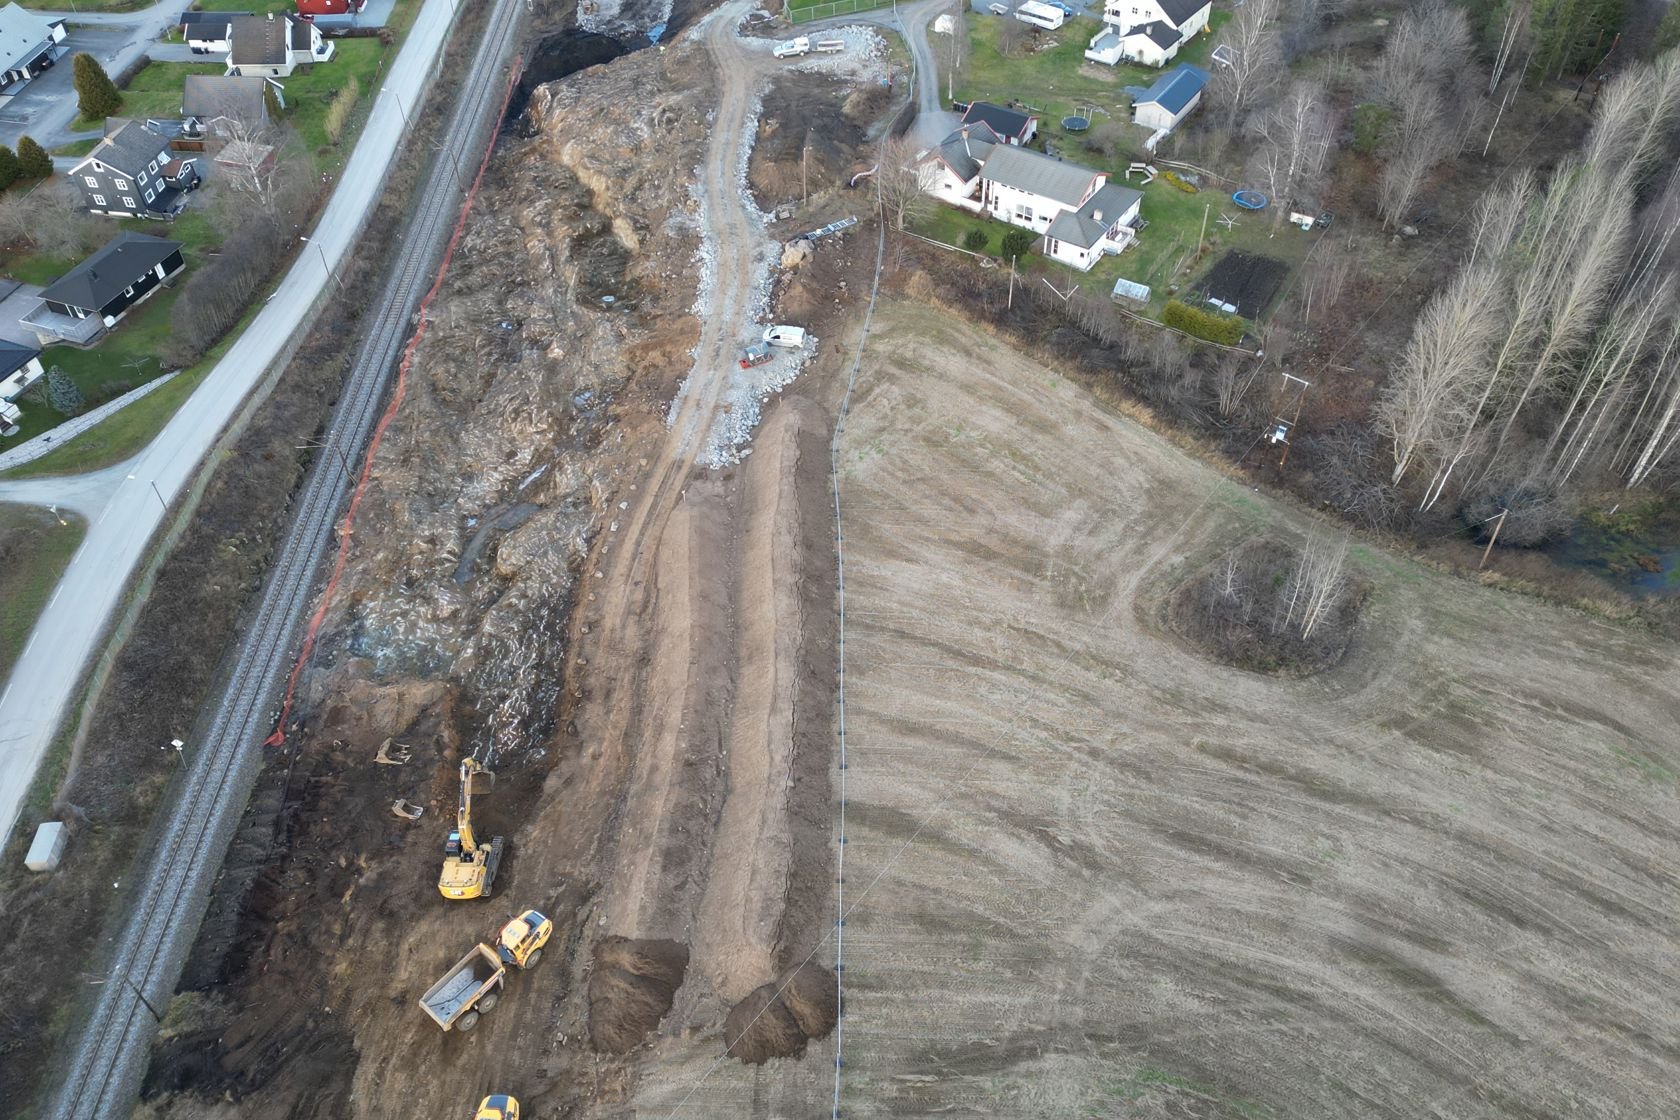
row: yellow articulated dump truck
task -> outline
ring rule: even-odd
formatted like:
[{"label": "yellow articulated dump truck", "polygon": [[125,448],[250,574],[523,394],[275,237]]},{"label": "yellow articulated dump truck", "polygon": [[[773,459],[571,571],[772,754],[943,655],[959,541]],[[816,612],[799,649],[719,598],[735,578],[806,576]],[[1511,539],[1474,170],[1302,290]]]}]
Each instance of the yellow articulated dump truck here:
[{"label": "yellow articulated dump truck", "polygon": [[552,931],[552,921],[535,910],[528,910],[504,925],[496,936],[494,945],[481,942],[475,946],[426,991],[419,1001],[421,1008],[444,1030],[470,1031],[499,1001],[509,966],[525,970],[536,967]]}]

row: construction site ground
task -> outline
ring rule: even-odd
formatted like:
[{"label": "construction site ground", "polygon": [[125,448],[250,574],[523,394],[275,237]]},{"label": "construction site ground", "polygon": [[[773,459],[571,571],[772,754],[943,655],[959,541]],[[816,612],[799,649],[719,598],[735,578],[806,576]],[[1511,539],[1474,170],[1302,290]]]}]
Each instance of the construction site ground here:
[{"label": "construction site ground", "polygon": [[[1160,616],[1173,587],[1225,548],[1260,533],[1294,540],[1310,520],[1220,474],[949,311],[903,301],[878,307],[843,439],[847,768],[837,754],[838,588],[828,450],[876,259],[872,225],[826,241],[771,294],[820,340],[807,366],[769,405],[741,462],[709,470],[699,460],[738,399],[731,361],[758,309],[765,230],[741,187],[768,61],[739,54],[717,21],[663,52],[642,51],[536,92],[527,128],[498,154],[381,452],[285,747],[274,755],[162,1035],[140,1116],[177,1119],[462,1116],[487,1092],[515,1092],[531,1117],[760,1117],[857,1116],[1633,1116],[1675,1111],[1680,964],[1670,935],[1676,859],[1676,649],[1634,631],[1497,593],[1361,545],[1355,561],[1371,589],[1349,654],[1329,672],[1289,682],[1219,667],[1173,637]],[[556,921],[548,955],[471,1034],[441,1033],[414,1001],[474,941],[531,905]],[[462,754],[490,755],[499,778],[476,823],[512,845],[491,901],[446,903],[435,887]],[[769,93],[763,106],[811,106],[783,136],[820,126],[855,145],[870,121],[841,126],[845,97]],[[799,216],[814,226],[859,210],[833,181],[865,151],[824,147],[825,182]],[[760,193],[791,195],[803,145],[780,144],[781,166],[750,174]],[[834,1028],[835,908],[844,906],[845,1015]],[[389,811],[396,798],[426,809],[413,823]],[[735,1034],[760,1065],[724,1056]]]}]

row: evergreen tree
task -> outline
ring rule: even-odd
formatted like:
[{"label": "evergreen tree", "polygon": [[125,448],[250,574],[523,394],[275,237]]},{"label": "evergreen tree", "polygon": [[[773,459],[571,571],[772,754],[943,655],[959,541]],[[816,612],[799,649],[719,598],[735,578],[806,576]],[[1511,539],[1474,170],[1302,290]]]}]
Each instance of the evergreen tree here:
[{"label": "evergreen tree", "polygon": [[118,112],[123,104],[121,95],[103,68],[93,56],[85,52],[79,52],[73,58],[73,83],[77,93],[80,116],[86,120],[101,120]]},{"label": "evergreen tree", "polygon": [[22,176],[34,179],[44,178],[52,174],[53,166],[51,158],[44,148],[30,136],[24,135],[19,140],[16,152]]},{"label": "evergreen tree", "polygon": [[0,191],[9,187],[21,176],[21,170],[18,158],[11,148],[0,144]]},{"label": "evergreen tree", "polygon": [[1532,73],[1537,78],[1550,78],[1580,73],[1597,66],[1605,56],[1623,27],[1626,17],[1626,0],[1534,0],[1531,26],[1536,39]]},{"label": "evergreen tree", "polygon": [[56,411],[67,416],[73,416],[84,410],[85,402],[81,392],[68,375],[59,366],[51,366],[45,376],[49,404]]},{"label": "evergreen tree", "polygon": [[1654,53],[1659,55],[1680,46],[1680,3],[1672,3],[1668,8],[1656,32],[1654,39]]}]

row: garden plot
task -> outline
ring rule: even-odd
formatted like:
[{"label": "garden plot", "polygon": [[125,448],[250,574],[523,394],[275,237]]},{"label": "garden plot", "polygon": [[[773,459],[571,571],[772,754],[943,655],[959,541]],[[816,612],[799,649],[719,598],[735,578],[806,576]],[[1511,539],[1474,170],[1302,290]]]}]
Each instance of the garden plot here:
[{"label": "garden plot", "polygon": [[1238,250],[1228,252],[1194,287],[1204,298],[1235,306],[1239,315],[1254,321],[1266,310],[1281,288],[1289,272],[1289,266],[1281,260]]}]

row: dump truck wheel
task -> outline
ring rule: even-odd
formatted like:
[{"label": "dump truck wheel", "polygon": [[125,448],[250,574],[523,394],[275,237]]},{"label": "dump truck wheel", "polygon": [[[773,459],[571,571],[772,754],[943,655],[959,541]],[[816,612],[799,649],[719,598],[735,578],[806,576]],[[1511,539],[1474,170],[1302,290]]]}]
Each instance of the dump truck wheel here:
[{"label": "dump truck wheel", "polygon": [[527,958],[522,968],[526,970],[535,968],[542,958],[543,950],[540,948],[533,951]]},{"label": "dump truck wheel", "polygon": [[476,1026],[481,1016],[479,1012],[474,1009],[463,1014],[456,1022],[455,1029],[462,1032],[470,1031]]},{"label": "dump truck wheel", "polygon": [[500,992],[491,992],[482,997],[476,1004],[477,1011],[482,1014],[487,1014],[495,1007],[500,997]]}]

